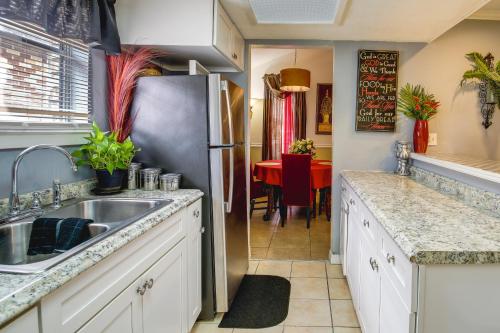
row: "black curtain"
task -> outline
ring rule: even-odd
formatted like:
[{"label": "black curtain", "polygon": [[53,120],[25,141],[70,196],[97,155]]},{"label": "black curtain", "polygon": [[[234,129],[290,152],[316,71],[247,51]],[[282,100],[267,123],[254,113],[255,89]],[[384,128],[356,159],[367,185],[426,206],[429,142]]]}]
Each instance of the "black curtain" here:
[{"label": "black curtain", "polygon": [[116,0],[0,0],[0,16],[3,18],[31,23],[35,24],[41,27],[49,34],[58,37],[76,39],[90,45],[104,50],[109,54],[119,54],[121,50],[120,47],[120,41],[116,24],[114,5]]}]

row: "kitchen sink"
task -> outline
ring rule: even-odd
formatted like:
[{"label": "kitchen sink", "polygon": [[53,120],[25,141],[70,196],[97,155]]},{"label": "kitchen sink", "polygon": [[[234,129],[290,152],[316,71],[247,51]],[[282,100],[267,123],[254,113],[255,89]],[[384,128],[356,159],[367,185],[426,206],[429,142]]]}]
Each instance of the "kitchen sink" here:
[{"label": "kitchen sink", "polygon": [[137,221],[148,214],[169,204],[173,200],[151,199],[109,198],[100,198],[96,199],[80,199],[67,204],[58,209],[44,213],[39,217],[56,217],[63,218],[74,217],[94,220],[89,226],[90,239],[69,250],[62,253],[27,255],[32,225],[35,217],[28,218],[14,222],[0,225],[0,272],[17,273],[33,273],[43,271],[61,262],[119,230]]},{"label": "kitchen sink", "polygon": [[45,215],[47,217],[75,217],[93,220],[96,223],[120,224],[121,223],[137,216],[141,215],[157,206],[161,200],[141,199],[104,198],[97,199],[87,199],[61,208]]}]

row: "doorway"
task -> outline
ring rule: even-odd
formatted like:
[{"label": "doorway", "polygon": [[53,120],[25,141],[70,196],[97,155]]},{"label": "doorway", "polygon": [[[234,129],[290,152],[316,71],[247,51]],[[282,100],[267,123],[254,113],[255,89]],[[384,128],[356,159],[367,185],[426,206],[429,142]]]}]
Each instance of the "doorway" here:
[{"label": "doorway", "polygon": [[[292,260],[326,260],[330,257],[332,221],[328,220],[326,210],[331,209],[331,197],[327,187],[331,186],[332,150],[332,136],[334,119],[331,119],[333,102],[332,97],[333,68],[334,54],[332,46],[279,45],[251,45],[249,67],[250,144],[251,180],[250,187],[254,189],[250,206],[254,207],[251,214],[249,230],[251,259]],[[316,204],[315,211],[311,213],[310,228],[306,228],[306,209],[302,207],[288,207],[285,225],[281,226],[280,210],[277,203],[276,189],[280,187],[277,183],[261,172],[264,167],[272,168],[268,163],[279,163],[282,153],[287,153],[294,141],[305,138],[312,140],[315,148],[313,163],[326,170],[330,162],[330,178],[323,182],[314,192]],[[290,115],[294,121],[292,126],[284,121],[287,117],[275,118],[273,131],[277,133],[271,146],[269,138],[270,124],[264,119],[269,119],[269,101],[264,90],[266,83],[264,77],[268,75],[279,74],[283,68],[301,68],[310,72],[309,90],[304,93],[304,108],[293,105]],[[291,129],[293,133],[287,143],[279,134]],[[327,178],[324,172],[321,177]]]}]

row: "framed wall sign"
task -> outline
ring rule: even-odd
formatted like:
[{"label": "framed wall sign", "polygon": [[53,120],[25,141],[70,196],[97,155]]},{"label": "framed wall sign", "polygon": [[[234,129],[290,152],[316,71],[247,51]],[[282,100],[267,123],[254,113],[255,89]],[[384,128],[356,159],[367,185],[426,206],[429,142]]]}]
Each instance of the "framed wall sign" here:
[{"label": "framed wall sign", "polygon": [[369,131],[392,132],[395,130],[398,84],[397,84],[399,51],[358,50],[358,57],[357,103],[356,112],[356,131]]},{"label": "framed wall sign", "polygon": [[315,130],[316,134],[320,134],[331,135],[332,133],[332,83],[318,83],[317,86],[316,119]]}]

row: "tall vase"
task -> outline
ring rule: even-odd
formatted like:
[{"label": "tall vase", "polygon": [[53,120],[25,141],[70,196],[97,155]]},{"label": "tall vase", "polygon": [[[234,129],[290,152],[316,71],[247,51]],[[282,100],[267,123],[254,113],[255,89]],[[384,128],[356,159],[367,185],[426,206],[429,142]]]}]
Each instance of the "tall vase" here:
[{"label": "tall vase", "polygon": [[417,153],[425,153],[427,149],[428,143],[429,134],[428,129],[428,121],[426,120],[416,120],[413,133],[413,142],[414,152]]}]

